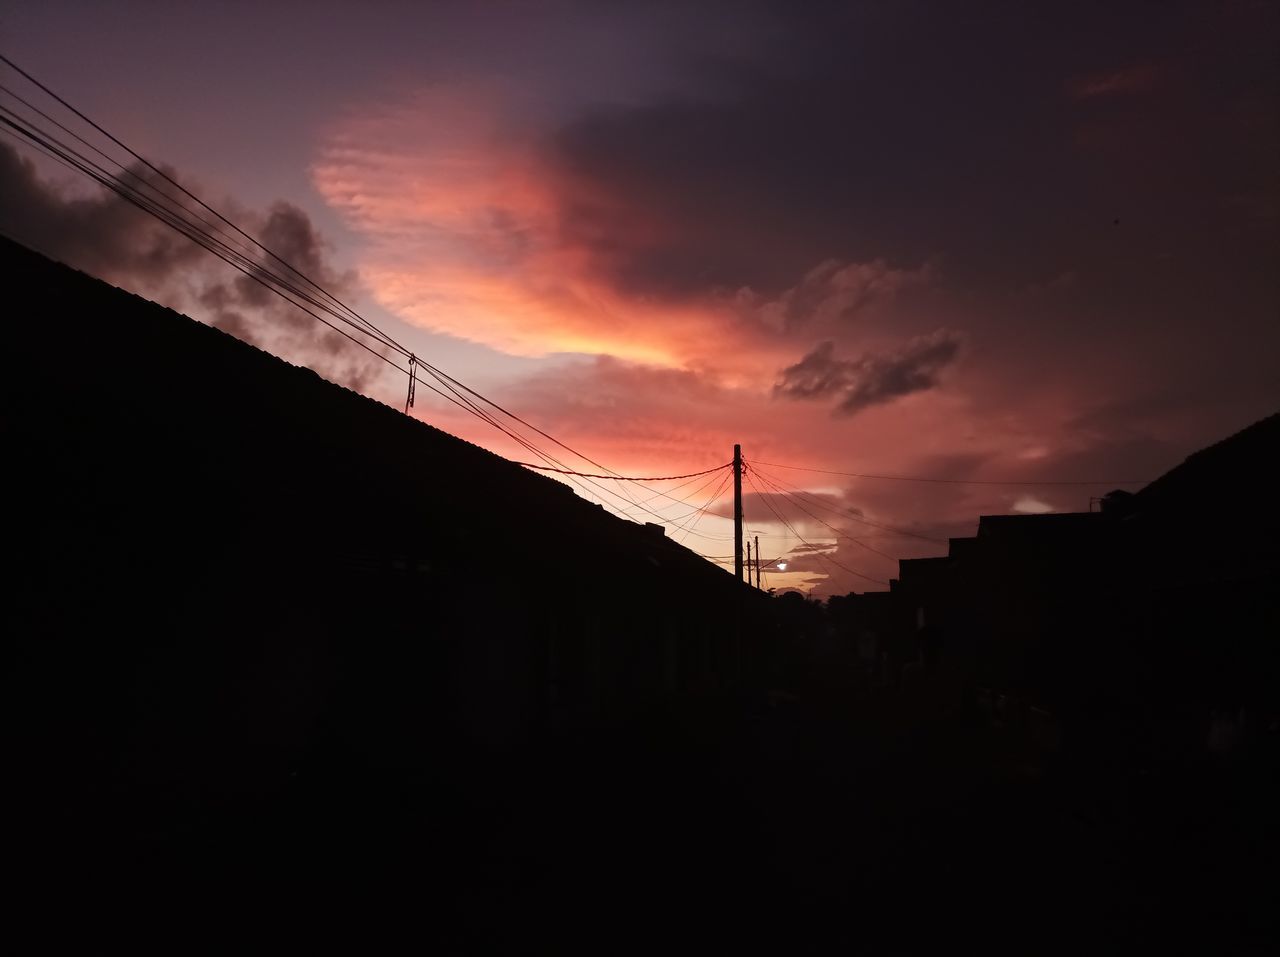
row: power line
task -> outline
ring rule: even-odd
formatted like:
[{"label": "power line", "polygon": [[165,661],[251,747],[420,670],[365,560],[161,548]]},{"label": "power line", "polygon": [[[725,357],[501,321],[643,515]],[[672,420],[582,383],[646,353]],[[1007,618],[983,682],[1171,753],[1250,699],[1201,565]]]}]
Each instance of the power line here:
[{"label": "power line", "polygon": [[683,528],[684,533],[681,538],[679,544],[683,544],[691,533],[705,538],[712,539],[712,537],[705,534],[695,532],[696,527],[707,513],[708,509],[725,493],[731,480],[730,475],[726,473],[710,497],[697,512],[697,513],[688,526]]},{"label": "power line", "polygon": [[[248,248],[219,225],[201,216],[198,212],[157,187],[155,183],[138,174],[64,124],[5,85],[0,84],[0,91],[8,95],[31,111],[48,121],[108,162],[120,169],[123,174],[157,195],[163,200],[172,203],[183,211],[244,249]],[[2,111],[17,119],[22,119],[18,114],[4,107],[0,107]],[[110,173],[95,162],[94,167],[114,177],[120,175]],[[74,169],[64,160],[55,156],[64,165]],[[44,150],[49,155],[55,155]]]},{"label": "power line", "polygon": [[[78,170],[101,185],[185,236],[284,300],[403,374],[409,375],[408,370],[305,306],[275,286],[272,282],[362,333],[370,334],[350,320],[204,231],[163,204],[144,195],[126,184],[121,178],[62,142],[43,136],[10,111],[0,108],[19,122],[0,115],[0,123],[19,132],[29,141],[54,157]],[[544,452],[514,430],[503,425],[459,389],[484,398],[433,367],[427,367],[447,391],[443,391],[427,382],[421,382],[426,388],[467,412],[480,418],[543,460],[561,466],[566,464]],[[634,502],[584,478],[588,484],[633,506]],[[643,506],[638,506],[661,522],[664,517]],[[545,435],[522,419],[506,412],[519,422]],[[614,506],[629,519],[634,520],[625,507]],[[586,491],[571,475],[569,481]],[[160,196],[172,201],[172,197],[160,192]]]},{"label": "power line", "polygon": [[[873,521],[849,512],[845,512],[824,504],[823,507],[843,517],[868,526],[899,535],[925,541],[939,545],[948,545],[947,541],[924,535],[897,527]],[[797,491],[795,487],[783,482],[775,476],[768,476],[780,484]],[[769,474],[763,472],[758,468],[754,468],[754,472],[763,478]],[[820,501],[814,498],[814,502]]]},{"label": "power line", "polygon": [[528,463],[515,461],[514,464],[521,465],[538,470],[555,472],[568,475],[618,481],[643,482],[653,482],[692,478],[710,474],[729,467],[731,463],[726,463],[720,466],[698,472],[680,475],[656,477],[633,477],[614,474],[595,474],[555,468]]},{"label": "power line", "polygon": [[[410,374],[395,362],[303,305],[270,284],[263,277],[264,273],[290,291],[319,308],[326,308],[313,298],[265,270],[248,268],[254,266],[252,262],[165,207],[128,186],[117,176],[61,142],[45,138],[4,107],[0,107],[1,111],[18,120],[18,123],[0,115],[0,122],[11,129],[3,130],[11,135],[16,131],[32,144],[63,164],[82,173],[182,234],[300,310],[400,372]],[[517,434],[507,429],[460,394],[451,395],[425,382],[426,388],[466,411],[480,417],[540,457],[542,453]],[[161,191],[160,196],[171,199]]]},{"label": "power line", "polygon": [[1006,486],[1109,486],[1145,485],[1148,481],[1061,480],[994,480],[960,479],[857,473],[802,466],[785,465],[777,463],[760,462],[756,464],[780,468],[864,479],[940,484]]},{"label": "power line", "polygon": [[[411,391],[418,382],[455,406],[489,424],[547,464],[517,463],[526,467],[558,473],[585,494],[587,485],[626,504],[613,507],[632,519],[629,508],[638,508],[662,522],[711,540],[718,537],[694,530],[714,502],[723,494],[725,480],[702,506],[672,521],[645,505],[658,496],[686,505],[693,504],[663,491],[638,503],[620,486],[622,495],[592,481],[650,482],[692,479],[719,472],[728,465],[682,475],[658,477],[623,476],[563,442],[424,360],[298,269],[169,175],[1,53],[0,60],[162,180],[172,186],[297,279],[278,273],[240,240],[149,178],[139,174],[10,88],[0,85],[0,90],[122,171],[113,172],[28,119],[4,107],[0,123],[52,157],[78,171],[181,234],[298,309],[409,378]],[[604,471],[596,473],[575,470],[541,448],[512,425],[501,422],[490,409]],[[420,366],[440,387],[419,379],[414,373]],[[407,370],[382,350],[388,350],[410,361]],[[319,313],[324,313],[351,330],[342,329]],[[694,520],[687,528],[678,523],[692,516]],[[371,338],[376,348],[357,336]]]},{"label": "power line", "polygon": [[778,494],[789,500],[798,508],[811,518],[830,529],[837,535],[850,541],[875,554],[893,561],[898,561],[897,557],[881,551],[850,535],[846,532],[832,525],[810,511],[802,503],[798,496],[785,491],[771,481],[762,473],[757,470],[756,474]]},{"label": "power line", "polygon": [[[22,68],[1,53],[0,60],[9,66],[61,105],[126,152],[136,160],[189,197],[267,255],[312,287],[328,302],[318,301],[309,294],[290,285],[284,280],[260,264],[246,260],[245,264],[254,274],[260,270],[268,275],[271,280],[284,286],[305,300],[348,324],[359,324],[361,332],[379,340],[383,344],[407,358],[413,358],[436,379],[451,392],[458,396],[457,389],[461,389],[515,421],[528,428],[557,445],[597,467],[616,475],[612,470],[533,425],[497,403],[427,362],[417,359],[409,349],[362,316],[316,282],[305,275],[178,182],[154,164],[135,151]],[[223,243],[206,235],[206,239],[214,242],[223,247],[225,251],[245,261],[243,253],[232,250]],[[157,190],[152,186],[151,188],[169,202],[178,202],[170,194]],[[50,120],[83,142],[87,142],[51,117]],[[179,216],[184,225],[192,229],[200,229]],[[497,427],[491,418],[481,416],[484,420]],[[180,208],[189,213],[193,211],[179,203]],[[129,174],[137,177],[117,162],[112,160]],[[129,198],[139,206],[136,195]],[[102,185],[115,189],[112,184],[103,182]],[[149,212],[155,214],[154,210],[143,206]],[[206,220],[200,220],[207,225],[214,226]],[[48,115],[31,106],[47,118]],[[637,504],[628,499],[628,503],[632,505]],[[409,375],[406,370],[400,369],[404,374]],[[105,157],[105,154],[93,147],[98,152]],[[188,233],[189,237],[198,242],[195,238]],[[108,177],[119,179],[107,173]],[[169,216],[176,216],[169,210]]]},{"label": "power line", "polygon": [[[716,556],[700,555],[700,557],[721,564],[732,564],[735,560],[735,556]],[[788,560],[786,555],[779,555],[773,559],[767,560],[761,560],[764,567],[770,566],[779,561],[783,561]]]},{"label": "power line", "polygon": [[[30,142],[61,161],[73,167],[138,208],[166,224],[231,265],[250,279],[258,283],[401,372],[406,371],[364,342],[355,338],[283,293],[263,278],[264,271],[242,254],[201,230],[185,219],[124,183],[120,178],[60,141],[44,136],[10,111],[0,106],[0,123],[19,133]],[[323,308],[313,297],[268,273],[271,279],[279,282],[282,287],[305,301]],[[336,318],[360,332],[365,332],[343,317],[335,314]]]},{"label": "power line", "polygon": [[[646,503],[651,502],[661,497],[665,497],[673,501],[677,501],[688,504],[685,499],[680,499],[672,494],[678,490],[694,485],[696,478],[691,478],[676,485],[664,491],[651,490],[655,493],[643,500]],[[699,483],[696,490],[688,494],[697,494],[705,484],[703,483]]]},{"label": "power line", "polygon": [[762,495],[752,476],[753,472],[747,471],[746,476],[753,489],[760,495],[761,499],[783,525],[789,529],[796,538],[813,550],[813,554],[821,560],[865,580],[878,584],[889,586],[888,581],[875,578],[853,569],[818,551],[816,546],[804,539],[794,528],[773,506],[766,496]]},{"label": "power line", "polygon": [[216,255],[254,281],[259,283],[314,318],[401,372],[406,372],[391,360],[273,287],[249,269],[217,250],[215,240],[197,231],[193,234],[190,225],[118,181],[113,181],[108,171],[94,172],[96,166],[74,151],[66,152],[58,147],[66,144],[55,145],[28,128],[4,116],[0,116],[0,123],[18,131],[35,144],[75,167],[105,187],[115,192],[127,201],[165,223]]},{"label": "power line", "polygon": [[[473,397],[582,459],[617,476],[616,472],[564,443],[441,370],[421,360],[408,349],[228,219],[2,54],[1,60],[168,183],[170,183],[318,292],[311,294],[202,229],[166,204],[171,204],[234,241],[225,231],[132,171],[35,106],[5,88],[9,94],[98,153],[158,196],[156,200],[127,185],[121,178],[46,132],[29,126],[23,117],[6,110],[17,122],[3,121],[38,147],[69,164],[134,205],[178,231],[296,307],[411,378],[412,373],[284,293],[283,289],[386,347],[422,366],[445,390],[423,383],[433,392],[494,427],[543,460],[558,465],[565,474],[575,472],[510,428],[505,427],[469,397]],[[627,496],[619,496],[590,481],[586,473],[578,473],[589,485],[665,522],[662,516]],[[582,486],[570,476],[572,484]]]},{"label": "power line", "polygon": [[724,477],[713,474],[698,486],[698,488],[690,493],[691,496],[699,495],[714,485],[711,500],[704,502],[702,506],[695,505],[688,511],[668,521],[682,530],[685,528],[680,523],[686,521],[706,509],[722,492],[721,486],[728,480]]},{"label": "power line", "polygon": [[[683,534],[680,540],[681,545],[697,526],[710,507],[723,496],[731,477],[726,474],[719,477],[715,482],[715,486],[706,500],[691,511],[671,521]],[[710,482],[698,489],[699,493],[703,491]]]},{"label": "power line", "polygon": [[388,344],[396,346],[407,355],[407,350],[347,307],[339,300],[256,239],[171,177],[160,168],[135,151],[7,57],[0,53],[0,60],[76,116],[164,180],[169,183],[291,272],[311,285],[340,308],[351,312],[352,316],[375,331],[377,335],[385,337]]}]

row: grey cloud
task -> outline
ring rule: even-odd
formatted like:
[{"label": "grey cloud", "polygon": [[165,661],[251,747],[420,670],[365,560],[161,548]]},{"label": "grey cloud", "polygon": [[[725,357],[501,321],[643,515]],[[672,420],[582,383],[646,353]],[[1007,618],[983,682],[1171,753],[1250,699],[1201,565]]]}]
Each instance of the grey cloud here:
[{"label": "grey cloud", "polygon": [[774,387],[775,395],[806,399],[822,397],[848,388],[853,363],[834,358],[834,342],[827,341],[820,344],[797,363],[781,371],[781,379]]},{"label": "grey cloud", "polygon": [[[340,274],[330,266],[324,241],[305,212],[286,202],[276,202],[271,207],[259,231],[262,243],[291,266],[332,292],[348,292],[354,287],[355,277],[350,273]],[[235,286],[242,299],[256,305],[274,304],[277,300],[274,294],[250,277],[242,275],[235,280]],[[305,324],[313,321],[295,310],[292,314]],[[265,264],[282,269],[277,262],[269,259]],[[295,276],[289,274],[290,280],[296,280]]]},{"label": "grey cloud", "polygon": [[[209,253],[115,194],[105,191],[75,197],[40,177],[34,165],[7,144],[0,144],[0,225],[16,239],[53,258],[204,321],[236,337],[311,368],[330,379],[362,391],[384,372],[375,359],[354,349],[346,339],[284,302],[257,282],[216,261]],[[264,216],[235,208],[233,215],[283,259],[343,298],[354,290],[355,276],[332,268],[323,241],[305,212],[287,203],[277,201]],[[152,174],[141,167],[132,172],[141,178]]]},{"label": "grey cloud", "polygon": [[853,414],[874,405],[884,404],[906,395],[936,388],[943,370],[955,362],[961,351],[961,338],[955,332],[940,330],[932,335],[913,339],[897,352],[879,354],[867,353],[855,359],[841,359],[836,356],[834,343],[828,341],[821,343],[794,365],[781,370],[780,379],[774,386],[774,395],[799,399],[839,398],[835,411],[842,414]]},{"label": "grey cloud", "polygon": [[[120,197],[109,193],[87,197],[66,196],[40,179],[33,164],[7,144],[0,144],[0,222],[13,237],[48,255],[107,280],[121,283],[130,278],[143,285],[152,285],[197,261],[204,252]],[[151,174],[141,167],[130,172],[144,179]]]},{"label": "grey cloud", "polygon": [[928,266],[913,270],[892,268],[882,259],[861,263],[827,259],[809,271],[797,285],[786,290],[773,300],[767,300],[746,289],[739,293],[739,302],[749,307],[766,324],[782,332],[807,324],[840,322],[854,318],[865,308],[875,303],[893,298],[906,288],[926,282],[929,277]]}]

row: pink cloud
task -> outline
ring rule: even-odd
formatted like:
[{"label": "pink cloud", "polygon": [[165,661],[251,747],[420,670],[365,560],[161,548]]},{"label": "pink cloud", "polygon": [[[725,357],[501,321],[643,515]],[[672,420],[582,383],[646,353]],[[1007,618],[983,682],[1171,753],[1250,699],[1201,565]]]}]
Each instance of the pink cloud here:
[{"label": "pink cloud", "polygon": [[650,363],[677,365],[698,354],[705,354],[735,319],[727,310],[708,309],[698,304],[656,304],[620,295],[591,273],[588,253],[563,242],[559,230],[560,210],[554,184],[532,140],[509,121],[508,105],[495,95],[426,91],[399,105],[367,109],[341,118],[330,132],[311,173],[318,190],[368,242],[360,271],[381,305],[412,323],[517,354],[538,355],[556,352],[608,353]]},{"label": "pink cloud", "polygon": [[[1122,355],[1072,334],[1037,354],[1030,337],[1043,327],[1024,320],[987,336],[969,322],[993,305],[943,297],[942,278],[932,263],[822,258],[780,288],[627,282],[623,262],[633,248],[661,249],[675,227],[641,203],[625,202],[550,160],[544,142],[514,112],[510,100],[487,91],[431,91],[343,115],[329,129],[312,172],[318,190],[365,242],[358,260],[362,279],[382,306],[411,323],[518,355],[542,357],[527,374],[497,382],[489,392],[562,441],[628,475],[681,474],[723,464],[739,442],[750,460],[879,474],[1030,477],[1059,475],[1066,466],[1085,470],[1115,432],[1081,425],[1080,395],[1101,407],[1116,400]],[[769,469],[769,478],[805,495],[822,520],[796,509],[776,486],[749,489],[748,523],[769,555],[788,554],[805,540],[831,552],[800,551],[788,576],[831,593],[873,587],[840,565],[884,581],[896,574],[893,558],[942,553],[946,536],[971,533],[979,514],[1014,511],[1021,495],[1017,488],[899,483]],[[588,485],[579,491],[639,520],[688,516],[716,490],[694,484],[675,503],[634,487],[606,493]],[[416,415],[517,460],[532,461],[531,452],[450,405],[420,392]],[[828,341],[831,370],[840,387],[822,402],[803,402],[776,393],[775,384]],[[687,532],[687,543],[704,554],[723,555],[730,530],[723,501]],[[1030,309],[1078,290],[1075,273],[1028,296],[1001,299],[1002,309]],[[1058,510],[1087,507],[1087,494],[1037,490],[1036,500]],[[582,468],[584,462],[526,432],[555,456]],[[1161,448],[1144,444],[1133,461],[1151,462]],[[766,506],[775,494],[786,524]],[[833,418],[837,405],[857,414]],[[580,217],[584,203],[599,215]]]},{"label": "pink cloud", "polygon": [[[329,129],[311,173],[318,191],[366,241],[359,263],[362,278],[382,307],[414,324],[518,355],[539,356],[563,352],[606,354],[646,365],[715,370],[726,379],[769,379],[808,345],[795,335],[844,335],[856,320],[863,336],[886,337],[869,326],[886,315],[896,298],[932,279],[929,266],[899,267],[878,258],[864,263],[831,259],[817,264],[780,293],[762,293],[745,285],[733,291],[708,286],[696,294],[659,298],[618,287],[608,258],[634,244],[659,246],[676,224],[666,224],[632,204],[619,206],[587,179],[576,180],[552,159],[546,145],[514,119],[511,100],[491,91],[425,90],[392,105],[375,105],[342,115]],[[574,210],[590,204],[616,210],[618,218],[594,230]]]}]

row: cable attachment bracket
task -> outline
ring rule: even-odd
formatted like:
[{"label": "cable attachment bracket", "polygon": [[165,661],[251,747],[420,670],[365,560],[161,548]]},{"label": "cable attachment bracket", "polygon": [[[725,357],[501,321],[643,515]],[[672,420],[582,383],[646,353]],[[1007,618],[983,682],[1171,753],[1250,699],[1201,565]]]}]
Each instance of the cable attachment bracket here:
[{"label": "cable attachment bracket", "polygon": [[415,354],[410,353],[409,357],[408,368],[409,379],[405,413],[407,414],[410,408],[414,406],[416,388],[417,368],[418,361]]}]

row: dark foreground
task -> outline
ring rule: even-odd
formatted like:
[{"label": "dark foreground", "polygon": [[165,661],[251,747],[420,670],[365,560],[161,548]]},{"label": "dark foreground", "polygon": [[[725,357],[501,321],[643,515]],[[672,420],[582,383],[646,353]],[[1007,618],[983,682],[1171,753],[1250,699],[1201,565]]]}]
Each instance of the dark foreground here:
[{"label": "dark foreground", "polygon": [[[0,384],[0,436],[9,459],[0,687],[9,934],[23,952],[653,953],[1268,953],[1276,879],[1276,522],[1272,476],[1280,419],[1274,416],[1199,454],[1108,514],[987,519],[945,559],[905,562],[899,590],[817,608],[796,595],[772,601],[649,527],[613,518],[563,486],[190,320],[0,240],[14,299],[40,305],[12,327],[14,363]],[[1066,751],[1034,752],[955,704],[980,684],[993,700],[1042,705],[1080,735]],[[1218,710],[1248,717],[1249,748],[1209,747],[1201,723]],[[52,320],[86,362],[74,362],[47,341]],[[715,694],[726,681],[758,690],[731,701]],[[856,679],[866,637],[877,668]],[[820,664],[816,653],[830,637],[843,649]],[[1079,568],[1101,583],[1081,590]]]},{"label": "dark foreground", "polygon": [[41,924],[46,942],[71,933],[105,950],[154,943],[171,952],[317,949],[370,952],[515,953],[1141,953],[1264,954],[1273,945],[1277,792],[1261,758],[1236,767],[1208,764],[1171,771],[1086,766],[1061,757],[1034,760],[979,722],[953,714],[924,715],[901,696],[815,692],[569,733],[506,761],[476,761],[444,749],[419,761],[389,761],[345,750],[336,736],[304,758],[278,792],[210,803],[178,793],[114,802],[88,781],[93,808],[73,796],[39,810],[40,826],[23,832],[23,847],[33,854],[22,899],[53,911]]}]

